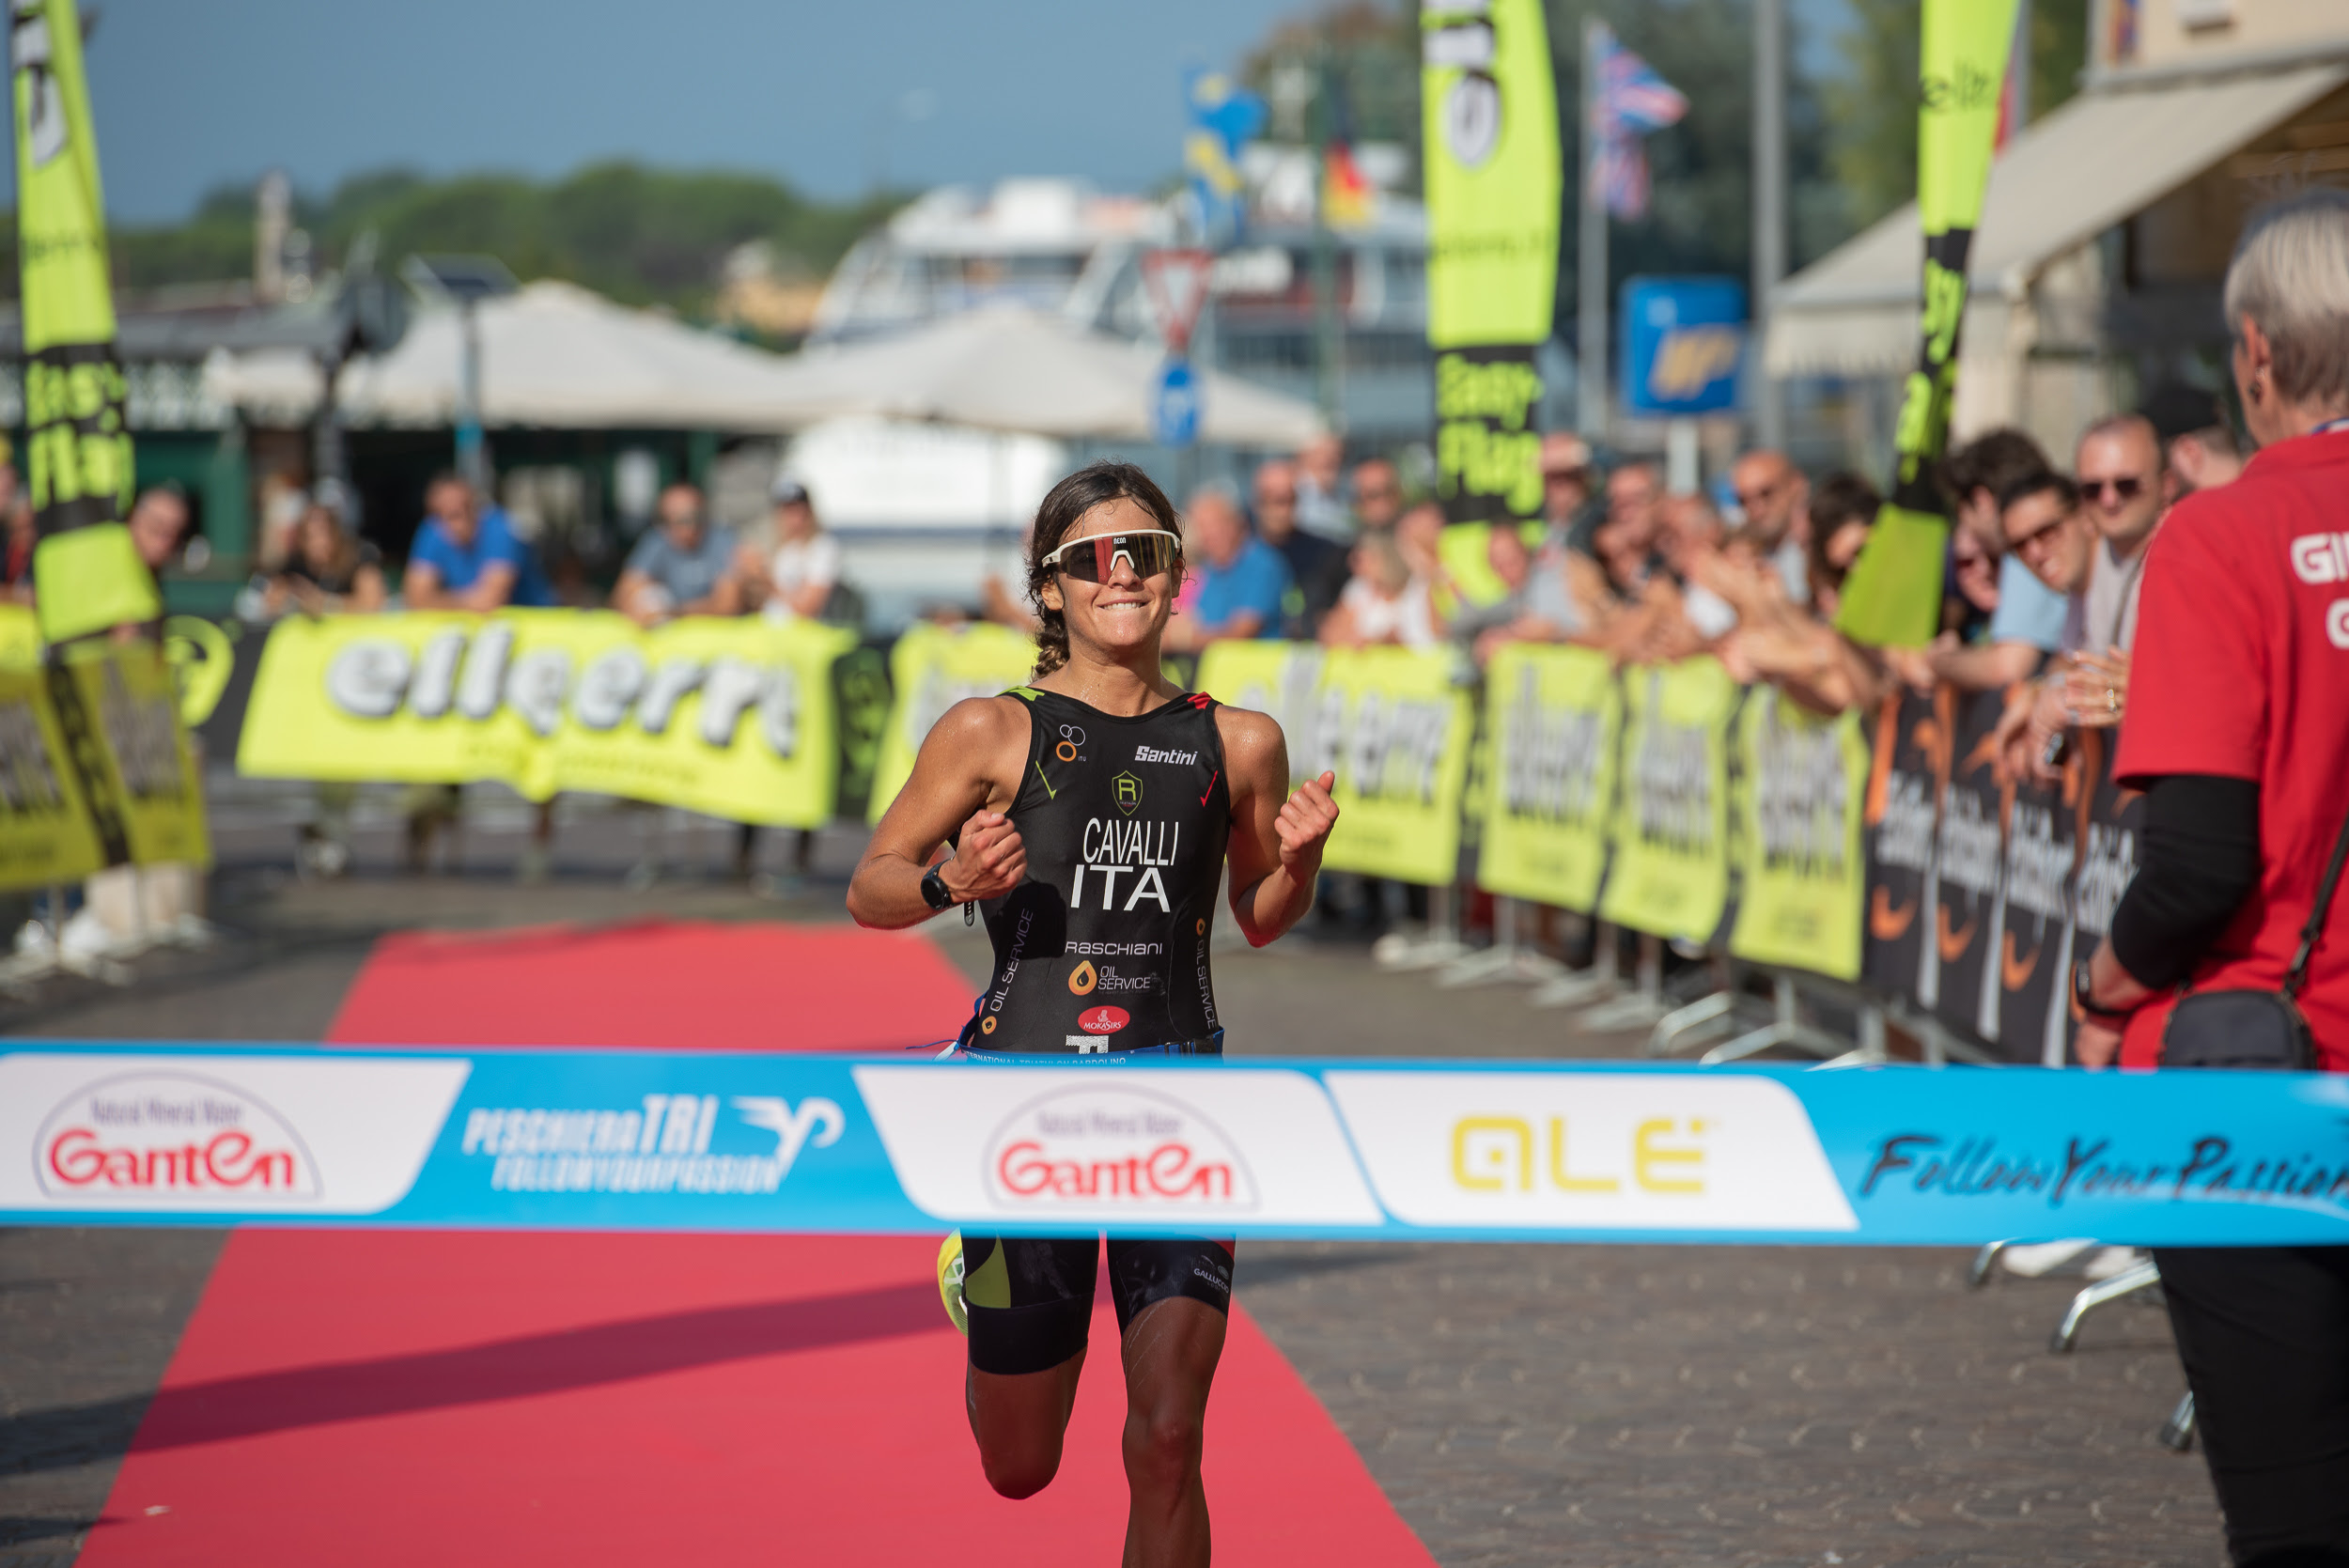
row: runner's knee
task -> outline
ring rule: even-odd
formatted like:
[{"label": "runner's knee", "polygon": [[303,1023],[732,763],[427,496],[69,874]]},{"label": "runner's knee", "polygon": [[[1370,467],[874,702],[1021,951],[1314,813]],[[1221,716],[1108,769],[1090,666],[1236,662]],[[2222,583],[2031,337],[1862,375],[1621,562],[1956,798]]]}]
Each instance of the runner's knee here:
[{"label": "runner's knee", "polygon": [[991,1488],[1007,1499],[1021,1500],[1043,1491],[1054,1479],[1061,1457],[1057,1442],[1047,1451],[1022,1447],[1018,1452],[998,1452],[982,1446],[982,1467]]},{"label": "runner's knee", "polygon": [[1185,1405],[1169,1403],[1130,1412],[1125,1434],[1125,1455],[1129,1478],[1134,1483],[1174,1487],[1186,1483],[1196,1474],[1202,1451],[1203,1422],[1200,1412]]}]

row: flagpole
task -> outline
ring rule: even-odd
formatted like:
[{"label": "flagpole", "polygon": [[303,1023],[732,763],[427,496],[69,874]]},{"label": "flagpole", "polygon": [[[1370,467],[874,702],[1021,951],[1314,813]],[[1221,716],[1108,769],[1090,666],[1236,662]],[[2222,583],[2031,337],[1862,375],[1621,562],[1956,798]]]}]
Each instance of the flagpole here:
[{"label": "flagpole", "polygon": [[1599,52],[1604,24],[1595,17],[1586,17],[1583,30],[1580,105],[1581,130],[1578,271],[1578,429],[1589,439],[1604,440],[1608,422],[1608,218],[1602,197],[1595,193],[1595,166],[1599,152],[1597,122],[1601,91]]},{"label": "flagpole", "polygon": [[1773,288],[1785,273],[1787,237],[1786,209],[1785,35],[1784,0],[1754,0],[1754,50],[1755,70],[1752,142],[1753,239],[1751,247],[1752,296],[1750,305],[1757,438],[1762,446],[1782,450],[1787,436],[1782,389],[1768,370],[1765,358]]}]

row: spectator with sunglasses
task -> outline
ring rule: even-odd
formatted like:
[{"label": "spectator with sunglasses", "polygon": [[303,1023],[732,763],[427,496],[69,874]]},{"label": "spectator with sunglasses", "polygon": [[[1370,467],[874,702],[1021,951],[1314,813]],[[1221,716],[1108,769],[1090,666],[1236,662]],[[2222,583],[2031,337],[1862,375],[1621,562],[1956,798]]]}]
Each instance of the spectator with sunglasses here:
[{"label": "spectator with sunglasses", "polygon": [[2090,427],[2077,447],[2079,504],[2072,516],[2053,521],[2056,490],[2038,479],[2021,502],[2021,519],[2013,505],[2001,514],[2015,551],[2046,582],[2066,595],[2067,614],[2057,664],[2011,702],[1997,733],[2004,776],[2052,778],[2047,744],[2060,732],[2070,727],[2117,727],[2124,711],[2139,586],[2155,536],[2177,492],[2154,426],[2142,413],[2112,415]]},{"label": "spectator with sunglasses", "polygon": [[2175,482],[2164,465],[2161,446],[2152,423],[2140,413],[2113,415],[2092,425],[2081,437],[2077,453],[2077,483],[2084,508],[2097,536],[2091,550],[2091,576],[2085,590],[2073,604],[2064,637],[2064,651],[2098,654],[2127,648],[2133,640],[2143,567],[2155,535],[2176,495]]},{"label": "spectator with sunglasses", "polygon": [[1810,482],[1782,452],[1758,448],[1740,457],[1731,471],[1731,484],[1745,521],[1739,533],[1778,573],[1791,602],[1809,602]]}]

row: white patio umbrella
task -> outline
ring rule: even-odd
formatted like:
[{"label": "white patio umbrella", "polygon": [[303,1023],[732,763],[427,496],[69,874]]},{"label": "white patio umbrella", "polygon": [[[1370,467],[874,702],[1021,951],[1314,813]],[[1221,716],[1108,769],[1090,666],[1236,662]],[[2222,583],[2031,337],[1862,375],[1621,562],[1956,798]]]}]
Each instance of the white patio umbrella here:
[{"label": "white patio umbrella", "polygon": [[[886,339],[810,349],[785,361],[772,380],[770,413],[780,425],[795,427],[846,415],[918,420],[1066,439],[1151,440],[1150,403],[1162,356],[1157,349],[1087,332],[1035,310],[1004,307],[961,314]],[[1200,440],[1211,443],[1272,448],[1293,448],[1325,430],[1319,411],[1303,400],[1212,370],[1197,372]]]},{"label": "white patio umbrella", "polygon": [[[543,280],[477,306],[482,349],[484,424],[578,428],[774,429],[775,384],[785,359],[649,312],[624,307],[571,284]],[[461,361],[461,318],[450,307],[424,312],[390,355],[352,360],[341,373],[337,396],[343,420],[354,426],[437,427],[455,422]],[[316,410],[322,378],[315,362],[297,350],[215,353],[205,368],[206,390],[212,396],[269,423],[302,423]]]}]

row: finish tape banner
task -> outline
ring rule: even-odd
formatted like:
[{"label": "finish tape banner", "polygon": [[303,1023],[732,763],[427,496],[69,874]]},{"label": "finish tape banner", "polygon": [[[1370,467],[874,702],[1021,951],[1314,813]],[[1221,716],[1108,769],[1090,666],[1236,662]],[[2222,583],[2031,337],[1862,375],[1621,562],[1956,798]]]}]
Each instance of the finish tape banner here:
[{"label": "finish tape banner", "polygon": [[799,621],[690,616],[646,631],[617,613],[514,610],[486,615],[437,613],[290,618],[277,624],[263,650],[239,746],[238,769],[248,776],[323,780],[459,783],[498,779],[534,800],[568,789],[611,794],[773,827],[818,828],[833,816],[840,748],[832,666],[855,644],[854,633]]},{"label": "finish tape banner", "polygon": [[1269,642],[1225,642],[1211,644],[1201,656],[1198,687],[1226,703],[1272,714],[1286,738],[1292,784],[1330,771],[1341,815],[1325,849],[1323,867],[1432,885],[1448,883],[1457,873],[1473,715],[1468,695],[1455,685],[1448,657],[1389,647],[1340,650]]},{"label": "finish tape banner", "polygon": [[0,1058],[0,1224],[378,1224],[409,1227],[933,1234],[959,1224],[999,1233],[1236,1234],[1291,1238],[1966,1244],[2082,1235],[2141,1245],[2349,1244],[2349,1079],[2316,1074],[1971,1072],[1897,1066],[1848,1070],[1271,1059],[1212,1066],[1010,1066],[817,1055],[542,1050],[449,1052],[21,1042]]}]

